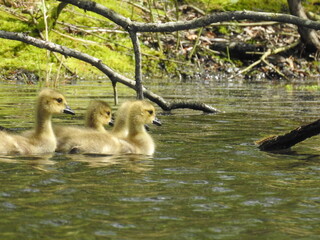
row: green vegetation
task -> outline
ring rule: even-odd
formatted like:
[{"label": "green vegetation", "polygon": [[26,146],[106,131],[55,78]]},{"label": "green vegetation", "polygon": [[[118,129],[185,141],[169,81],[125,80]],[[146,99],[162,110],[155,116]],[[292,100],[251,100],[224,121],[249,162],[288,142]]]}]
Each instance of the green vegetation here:
[{"label": "green vegetation", "polygon": [[263,1],[259,0],[253,0],[249,1],[243,0],[239,0],[236,4],[232,5],[227,8],[229,10],[245,10],[260,11],[271,12],[275,12],[280,13],[278,12],[287,13],[288,9],[287,0],[267,0]]},{"label": "green vegetation", "polygon": [[[208,0],[198,0],[197,3],[202,9],[207,9],[207,11],[219,11],[223,10],[227,11],[238,10],[248,10],[259,11],[280,12],[284,12],[288,9],[286,0],[262,0],[264,1],[258,0],[218,0],[214,1]],[[195,4],[194,1],[188,1],[189,4]]]},{"label": "green vegetation", "polygon": [[[55,26],[54,30],[48,33],[49,41],[69,47],[96,57],[100,59],[109,66],[117,71],[127,74],[132,74],[134,71],[134,63],[132,55],[132,45],[129,36],[125,33],[121,34],[113,32],[100,33],[102,32],[93,33],[97,29],[117,29],[116,25],[101,16],[91,12],[85,12],[69,4],[60,15],[58,19],[59,23]],[[2,60],[0,63],[0,68],[4,74],[13,69],[25,69],[37,73],[42,79],[50,71],[53,76],[57,74],[61,62],[52,54],[48,57],[46,50],[38,48],[16,41],[0,39]],[[44,37],[45,33],[42,6],[38,6],[38,13],[31,16],[28,14],[10,14],[5,11],[1,11],[1,30],[17,32],[31,32],[31,35],[38,35],[35,30],[41,31]],[[58,55],[63,62],[72,72],[80,74],[82,76],[102,75],[102,73],[94,68],[90,65],[76,59],[70,58],[66,59]],[[139,10],[133,8],[123,1],[120,2],[116,0],[106,2],[100,0],[99,2],[109,7],[126,16],[131,17],[137,20],[141,20]],[[56,1],[46,1],[47,13],[54,12],[57,5]],[[32,18],[37,19],[39,24],[32,23]],[[150,51],[142,46],[144,52]],[[21,20],[19,16],[21,16],[28,21]],[[78,29],[69,26],[80,26]],[[86,30],[92,30],[91,32]]]},{"label": "green vegetation", "polygon": [[[185,1],[189,4],[197,5],[202,9],[206,9],[207,12],[216,11],[227,11],[244,10],[261,11],[268,12],[287,13],[289,12],[288,7],[287,0],[214,0],[216,1],[208,0],[198,0],[196,1],[190,0]],[[307,10],[317,13],[319,12],[317,3],[320,2],[317,0],[309,0],[301,2]]]},{"label": "green vegetation", "polygon": [[[31,0],[26,3],[22,0],[6,0],[6,4],[12,2],[11,6],[6,5],[0,0],[0,10],[1,30],[16,32],[26,32],[33,36],[40,37],[39,31],[44,39],[47,35],[49,41],[86,53],[100,59],[106,64],[120,73],[133,77],[134,71],[134,63],[132,45],[129,35],[114,23],[99,15],[88,11],[86,12],[72,5],[67,5],[62,11],[57,19],[58,13],[57,8],[60,2],[53,0]],[[100,71],[88,64],[73,58],[64,58],[63,56],[16,41],[0,39],[1,49],[0,73],[4,76],[16,69],[24,69],[38,75],[42,79],[54,78],[66,74],[75,73],[83,77],[103,75]],[[153,6],[162,7],[155,10],[146,5],[139,7],[133,5],[135,1],[113,0],[94,0],[108,7],[120,14],[133,20],[145,22],[149,19],[168,21],[167,10],[172,8],[170,21],[175,19],[175,0],[167,1],[146,1]],[[170,46],[166,48],[158,45],[158,39],[165,38],[166,34],[144,34],[141,43],[143,55],[143,68],[145,74],[158,72],[161,65],[165,65],[164,69],[170,73],[176,72],[176,63],[172,61],[162,61],[166,58],[164,53],[169,53],[167,57],[173,56],[179,60],[177,48]],[[219,0],[215,1],[207,0],[199,0],[195,1],[187,0],[182,3],[193,5],[208,12],[228,10],[252,10],[276,12],[287,12],[287,0],[266,0],[262,1],[256,0]],[[217,32],[223,35],[229,35],[231,31],[235,33],[241,32],[242,28],[222,26],[216,26]],[[219,61],[225,58],[206,51],[205,56],[211,56]],[[50,15],[45,23],[43,9]],[[228,56],[224,61],[231,62]],[[310,0],[309,3],[313,3],[317,0]],[[45,8],[41,3],[46,2]],[[186,58],[180,57],[181,62]],[[314,4],[307,4],[312,11],[310,6]],[[67,66],[68,70],[61,65]],[[151,8],[153,14],[149,13]],[[46,32],[47,28],[51,31]]]},{"label": "green vegetation", "polygon": [[302,91],[317,92],[320,90],[320,86],[316,84],[310,85],[299,85],[287,84],[285,87],[288,92],[298,91]]}]

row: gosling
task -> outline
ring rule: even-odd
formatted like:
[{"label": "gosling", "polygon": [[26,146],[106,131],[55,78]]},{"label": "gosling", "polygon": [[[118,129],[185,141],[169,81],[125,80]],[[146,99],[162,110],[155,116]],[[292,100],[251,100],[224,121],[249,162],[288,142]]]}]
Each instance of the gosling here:
[{"label": "gosling", "polygon": [[51,119],[53,114],[58,114],[63,113],[70,114],[74,115],[74,113],[69,107],[63,95],[57,91],[47,88],[42,90],[39,94],[36,106],[35,126],[33,131],[32,131],[26,136],[15,134],[10,134],[6,132],[0,132],[0,154],[9,155],[19,154],[22,155],[28,155],[50,153],[55,151],[57,144],[56,138],[53,131]]},{"label": "gosling", "polygon": [[107,102],[100,100],[94,100],[89,103],[86,113],[85,120],[85,127],[67,126],[55,126],[54,131],[58,142],[57,151],[61,151],[64,147],[63,146],[66,140],[64,139],[78,138],[81,134],[89,129],[100,132],[107,132],[104,126],[107,124],[113,125],[112,115],[112,111],[110,106]]},{"label": "gosling", "polygon": [[133,101],[130,105],[126,122],[127,126],[128,135],[123,139],[133,146],[133,153],[140,154],[149,155],[153,155],[155,150],[155,145],[153,139],[147,131],[146,132],[145,124],[149,124],[152,123],[156,125],[161,126],[161,122],[156,118],[156,113],[155,109],[151,103],[147,101]]}]

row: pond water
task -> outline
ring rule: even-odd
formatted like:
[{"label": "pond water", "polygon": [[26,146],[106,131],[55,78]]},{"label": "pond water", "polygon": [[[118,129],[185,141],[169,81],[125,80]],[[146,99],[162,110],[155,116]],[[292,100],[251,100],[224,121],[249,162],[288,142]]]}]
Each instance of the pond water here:
[{"label": "pond water", "polygon": [[[320,110],[320,93],[315,82],[286,84],[273,82],[249,83],[207,80],[179,82],[174,88],[171,81],[161,79],[162,83],[148,81],[149,88],[170,100],[195,99],[210,104],[224,112],[217,114],[206,114],[190,110],[175,110],[170,114],[164,113],[158,108],[158,116],[162,121],[163,127],[151,126],[151,133],[158,145],[153,158],[120,156],[111,157],[55,154],[46,156],[0,156],[0,239],[178,239],[320,239],[320,166],[319,137],[313,137],[293,147],[291,151],[279,154],[259,151],[253,142],[268,135],[285,133],[301,125],[318,119]],[[33,105],[38,87],[0,82],[0,125],[18,130],[32,127]],[[112,102],[112,91],[109,83],[79,81],[78,85],[64,85],[59,87],[65,94],[70,105],[78,114],[74,116],[58,116],[53,118],[54,124],[82,124],[84,111],[90,99],[99,98]],[[133,92],[119,87],[120,101],[135,97]]]}]

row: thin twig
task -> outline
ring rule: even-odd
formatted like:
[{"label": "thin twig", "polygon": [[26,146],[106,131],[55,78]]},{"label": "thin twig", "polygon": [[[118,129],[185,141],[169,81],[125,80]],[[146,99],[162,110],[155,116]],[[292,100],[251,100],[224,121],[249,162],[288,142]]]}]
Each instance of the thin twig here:
[{"label": "thin twig", "polygon": [[117,82],[116,81],[112,81],[113,90],[114,100],[114,105],[118,105],[118,95],[117,86]]},{"label": "thin twig", "polygon": [[[152,5],[153,0],[148,0],[148,4],[150,13],[150,18],[152,23],[156,22],[155,21],[155,19],[153,13],[151,3]],[[156,37],[158,45],[159,51],[162,52],[162,47],[159,34],[158,32],[154,34],[156,34]]]},{"label": "thin twig", "polygon": [[281,76],[285,79],[288,80],[289,80],[282,72],[269,62],[265,59],[262,59],[263,62],[275,71]]},{"label": "thin twig", "polygon": [[271,55],[272,50],[270,49],[268,49],[262,56],[260,59],[250,65],[244,69],[240,71],[235,75],[238,76],[250,70],[254,67],[261,63],[262,60],[268,56]]},{"label": "thin twig", "polygon": [[64,10],[72,14],[73,15],[77,15],[85,18],[86,19],[90,19],[95,20],[104,24],[115,25],[112,22],[108,21],[104,20],[106,19],[101,19],[93,16],[89,16],[91,15],[80,13],[82,12],[74,11],[72,10],[67,8],[67,9]]},{"label": "thin twig", "polygon": [[281,52],[288,50],[295,47],[296,46],[300,43],[300,39],[298,39],[298,40],[289,45],[272,50],[273,49],[268,49],[261,57],[261,58],[244,69],[238,72],[235,76],[238,76],[250,70],[254,67],[263,62],[275,69],[277,73],[286,78],[284,74],[283,74],[269,63],[269,62],[265,59],[271,55],[280,53]]},{"label": "thin twig", "polygon": [[[61,63],[62,65],[70,74],[75,75],[76,75],[63,61],[63,60],[59,58],[56,52],[50,52],[48,53],[52,53],[57,60],[57,61]],[[45,40],[45,38],[41,32],[40,31],[39,35],[42,40]],[[45,80],[48,81],[48,80],[49,79]],[[53,31],[55,31],[54,29]]]},{"label": "thin twig", "polygon": [[[192,66],[192,64],[176,60],[173,59],[163,58],[153,55],[146,53],[141,52],[141,55],[152,59],[170,62],[179,64],[188,65]],[[71,25],[69,26],[79,31],[83,32],[98,38],[102,40],[104,40],[108,42],[111,39],[109,39],[93,33],[84,29],[78,28],[77,26]],[[92,44],[101,45],[101,43],[92,41],[75,38],[69,35],[65,34],[62,33],[56,30],[53,30],[54,32],[63,36],[69,38],[73,40],[77,40],[82,41],[85,43]],[[128,50],[132,50],[132,48],[125,46],[116,42],[114,44],[117,46],[119,46]],[[112,32],[115,33],[124,33],[129,34],[128,32],[120,31],[118,32]],[[111,30],[110,30],[111,32],[113,31]]]},{"label": "thin twig", "polygon": [[203,27],[202,26],[199,30],[197,37],[197,38],[190,53],[188,57],[189,60],[191,60],[195,52],[200,40],[201,35],[203,31]]},{"label": "thin twig", "polygon": [[[180,18],[179,11],[179,6],[177,0],[174,0],[175,12],[176,19],[174,20],[179,21],[179,16]],[[176,34],[176,40],[177,38],[176,45],[176,50],[178,50],[180,46],[180,42],[181,40],[179,31],[177,31]]]},{"label": "thin twig", "polygon": [[126,3],[131,5],[149,14],[150,14],[150,9],[148,9],[136,3],[134,3],[131,1],[125,1]]},{"label": "thin twig", "polygon": [[[81,31],[89,34],[93,34],[94,32],[111,33],[124,34],[128,34],[128,32],[126,31],[114,29],[108,29],[97,27],[81,26],[77,26],[72,24],[59,21],[57,21],[58,24],[69,27],[69,28]],[[95,30],[82,29],[85,28],[90,28]],[[84,28],[81,28],[82,27]]]},{"label": "thin twig", "polygon": [[86,44],[98,45],[102,45],[101,43],[89,40],[82,39],[80,38],[76,38],[69,35],[65,34],[53,29],[52,31],[58,34],[59,35],[64,36],[62,37],[68,38],[74,41],[82,42]]},{"label": "thin twig", "polygon": [[[48,29],[47,14],[47,9],[45,4],[45,0],[42,0],[43,14],[44,23],[45,27],[45,33],[44,37],[40,31],[41,38],[42,37],[45,41],[49,41]],[[48,84],[49,80],[49,74],[51,71],[51,66],[49,70],[48,68],[49,66],[49,62],[50,52],[51,51],[47,50],[47,55],[46,72],[46,76],[45,83]]]}]

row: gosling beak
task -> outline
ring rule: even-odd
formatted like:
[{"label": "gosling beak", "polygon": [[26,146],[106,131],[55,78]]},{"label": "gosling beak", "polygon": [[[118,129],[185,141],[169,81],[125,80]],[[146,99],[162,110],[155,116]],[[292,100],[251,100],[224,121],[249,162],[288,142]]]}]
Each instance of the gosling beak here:
[{"label": "gosling beak", "polygon": [[114,126],[114,119],[112,117],[108,124],[110,126]]},{"label": "gosling beak", "polygon": [[66,107],[63,111],[63,113],[74,115],[75,115],[74,111],[68,106],[66,106]]},{"label": "gosling beak", "polygon": [[158,126],[161,126],[162,125],[160,120],[157,118],[155,118],[152,123]]}]

